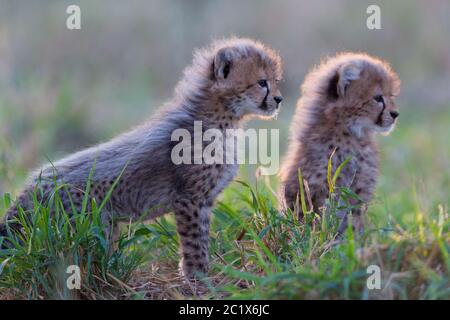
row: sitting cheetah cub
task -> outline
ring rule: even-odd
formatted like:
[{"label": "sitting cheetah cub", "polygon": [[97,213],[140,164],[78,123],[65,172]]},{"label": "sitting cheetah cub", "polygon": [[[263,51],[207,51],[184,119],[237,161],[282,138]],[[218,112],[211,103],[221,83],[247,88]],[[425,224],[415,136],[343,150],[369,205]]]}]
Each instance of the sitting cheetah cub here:
[{"label": "sitting cheetah cub", "polygon": [[71,210],[70,200],[80,209],[90,171],[94,166],[91,185],[90,196],[100,203],[118,177],[120,177],[102,214],[105,225],[110,227],[114,219],[154,218],[169,212],[174,212],[181,243],[181,273],[192,279],[198,272],[206,273],[208,268],[208,255],[210,216],[214,200],[233,178],[238,170],[238,164],[219,163],[207,164],[203,161],[198,164],[175,164],[172,160],[172,150],[179,141],[172,141],[172,133],[177,129],[182,129],[194,135],[194,122],[201,121],[203,133],[210,128],[223,131],[233,128],[239,129],[247,118],[254,116],[270,118],[276,115],[282,98],[278,89],[278,82],[282,76],[281,59],[275,51],[256,41],[240,38],[232,38],[214,42],[208,47],[195,51],[192,65],[186,68],[183,76],[176,88],[173,99],[165,105],[160,113],[144,124],[107,142],[74,154],[43,169],[25,189],[15,205],[7,214],[7,219],[12,221],[17,212],[17,203],[24,209],[32,209],[32,200],[29,195],[39,179],[43,193],[42,201],[46,201],[53,189],[54,175],[58,182],[68,184],[70,197],[62,193],[64,206]]},{"label": "sitting cheetah cub", "polygon": [[[301,169],[303,180],[309,189],[310,201],[315,211],[323,207],[328,196],[327,168],[328,160],[334,152],[332,159],[332,173],[347,158],[351,158],[339,175],[336,186],[347,187],[359,196],[360,200],[351,199],[349,204],[360,208],[353,210],[353,225],[359,232],[363,231],[362,215],[373,194],[378,174],[378,155],[377,146],[374,140],[374,132],[387,133],[393,129],[399,114],[394,103],[394,97],[399,94],[400,81],[398,77],[387,63],[365,54],[343,53],[329,59],[314,69],[307,76],[302,86],[302,96],[298,103],[296,114],[291,129],[291,137],[286,158],[281,169],[281,193],[285,206],[292,209],[296,206],[301,219],[302,215],[301,209],[298,205],[299,187],[298,168]],[[339,228],[340,234],[346,228],[348,214],[341,212],[337,215],[343,220]]]}]

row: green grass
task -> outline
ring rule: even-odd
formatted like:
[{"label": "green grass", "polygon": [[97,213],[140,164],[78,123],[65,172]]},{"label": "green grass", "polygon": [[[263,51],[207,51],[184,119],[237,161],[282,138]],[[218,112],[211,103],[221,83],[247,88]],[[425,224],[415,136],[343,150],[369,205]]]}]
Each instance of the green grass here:
[{"label": "green grass", "polygon": [[[284,214],[278,211],[278,203],[273,191],[276,187],[276,181],[262,177],[256,180],[246,177],[246,172],[242,171],[240,179],[248,182],[233,182],[225,191],[213,211],[210,252],[211,268],[209,278],[203,278],[197,288],[183,282],[177,275],[178,253],[178,240],[172,215],[147,224],[139,223],[123,227],[123,236],[115,248],[109,248],[95,206],[91,216],[82,212],[75,215],[70,224],[66,214],[61,210],[56,218],[49,219],[49,205],[36,204],[32,221],[23,218],[26,229],[24,237],[9,251],[0,251],[0,288],[8,288],[9,294],[32,299],[61,298],[107,299],[116,298],[165,298],[312,299],[450,299],[450,222],[448,208],[450,201],[450,148],[446,147],[450,136],[450,111],[441,111],[434,113],[414,113],[402,118],[396,131],[389,137],[381,137],[381,176],[375,198],[368,210],[365,233],[361,237],[354,235],[350,227],[340,242],[335,241],[337,223],[332,215],[320,217],[311,213],[304,223],[299,223],[290,212]],[[73,262],[82,265],[82,290],[75,292],[64,290],[66,276],[64,266]],[[378,265],[381,271],[381,290],[369,290],[366,285],[368,277],[367,267],[371,265]],[[1,204],[4,209],[9,201],[6,196]]]},{"label": "green grass", "polygon": [[[38,201],[38,196],[42,191],[37,185],[33,195],[33,212],[30,214],[19,207],[18,214],[16,221],[22,230],[18,231],[8,227],[8,236],[0,241],[0,246],[3,240],[6,246],[0,251],[0,287],[13,289],[17,295],[32,299],[77,299],[81,298],[108,299],[115,298],[124,292],[124,282],[130,279],[132,272],[141,262],[144,255],[131,233],[132,229],[113,244],[107,240],[109,236],[101,221],[101,210],[108,196],[103,203],[97,204],[94,199],[88,199],[89,188],[86,189],[82,207],[79,212],[73,207],[71,213],[66,212],[61,200],[61,194],[66,192],[66,185],[59,185],[55,182],[54,192],[46,202]],[[67,268],[73,264],[79,267],[82,275],[81,290],[69,290],[66,284],[68,277]],[[5,195],[4,200],[7,207],[10,202],[9,195]]]}]

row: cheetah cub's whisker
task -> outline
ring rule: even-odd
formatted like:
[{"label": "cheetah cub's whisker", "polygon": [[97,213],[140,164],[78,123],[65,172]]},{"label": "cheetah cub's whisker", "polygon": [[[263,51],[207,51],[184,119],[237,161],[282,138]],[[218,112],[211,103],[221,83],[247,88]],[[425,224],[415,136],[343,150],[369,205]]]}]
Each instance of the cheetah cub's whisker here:
[{"label": "cheetah cub's whisker", "polygon": [[[378,152],[374,137],[375,132],[387,133],[392,130],[399,114],[394,103],[394,97],[399,94],[400,80],[388,63],[366,54],[343,53],[325,61],[308,74],[302,86],[302,93],[291,128],[291,134],[288,152],[281,169],[281,194],[285,207],[297,210],[302,219],[302,209],[298,206],[299,188],[298,169],[301,169],[303,180],[307,182],[311,201],[315,212],[322,210],[329,193],[327,178],[327,170],[328,160],[335,150],[332,160],[333,173],[342,162],[351,156],[351,161],[346,164],[337,181],[337,186],[348,187],[359,196],[360,200],[350,199],[351,204],[360,208],[352,211],[353,225],[358,231],[363,232],[362,217],[373,194],[378,174]],[[347,226],[348,212],[337,212],[342,221],[338,231],[342,233]]]},{"label": "cheetah cub's whisker", "polygon": [[29,197],[39,179],[43,191],[38,200],[47,201],[54,188],[54,176],[59,184],[66,183],[69,194],[61,194],[64,207],[71,212],[71,200],[78,211],[82,207],[83,195],[91,169],[94,165],[90,195],[100,204],[118,177],[118,182],[102,212],[103,221],[110,229],[113,219],[137,219],[145,214],[149,219],[174,211],[181,244],[181,272],[189,278],[194,277],[198,272],[206,273],[208,268],[209,231],[211,208],[216,198],[234,177],[238,169],[236,162],[232,164],[176,164],[171,161],[171,152],[176,142],[171,140],[171,134],[177,129],[183,128],[193,134],[194,122],[201,121],[204,131],[212,128],[222,131],[241,127],[245,120],[253,116],[269,118],[277,113],[282,98],[278,89],[278,81],[282,75],[281,59],[275,51],[254,40],[238,38],[232,38],[214,42],[208,47],[195,51],[192,65],[185,69],[183,77],[177,85],[173,99],[165,105],[157,115],[143,125],[102,144],[79,152],[42,169],[25,188],[14,207],[7,212],[6,219],[11,221],[17,214],[17,203],[31,214],[33,207],[33,199]]}]

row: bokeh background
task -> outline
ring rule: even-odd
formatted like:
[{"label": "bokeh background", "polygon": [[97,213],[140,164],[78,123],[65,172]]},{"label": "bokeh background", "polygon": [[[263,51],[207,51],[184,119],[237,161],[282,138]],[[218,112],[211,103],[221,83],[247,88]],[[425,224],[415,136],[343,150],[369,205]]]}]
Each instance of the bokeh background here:
[{"label": "bokeh background", "polygon": [[[299,87],[309,69],[324,57],[343,50],[364,51],[390,61],[402,80],[402,95],[398,98],[401,114],[397,129],[391,136],[380,138],[383,168],[375,201],[383,211],[409,211],[417,203],[434,211],[438,204],[450,203],[450,18],[450,2],[446,0],[351,1],[347,0],[312,1],[289,0],[230,0],[224,1],[202,0],[56,1],[34,1],[0,0],[0,195],[8,191],[15,195],[30,169],[44,162],[107,139],[150,116],[165,100],[169,99],[183,69],[191,60],[193,48],[208,44],[212,39],[234,35],[256,38],[280,51],[285,63],[285,79],[282,89],[285,97],[279,121],[253,122],[249,126],[280,128],[281,152],[285,151],[289,126],[299,94]],[[74,3],[81,7],[82,30],[66,30],[66,7]],[[381,6],[382,30],[368,30],[366,26],[366,9],[371,3]]]}]

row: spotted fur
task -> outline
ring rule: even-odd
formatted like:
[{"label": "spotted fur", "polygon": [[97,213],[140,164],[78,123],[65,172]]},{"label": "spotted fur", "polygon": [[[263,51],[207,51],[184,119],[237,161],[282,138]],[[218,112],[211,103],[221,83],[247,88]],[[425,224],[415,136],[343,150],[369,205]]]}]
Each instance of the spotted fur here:
[{"label": "spotted fur", "polygon": [[[249,39],[233,38],[214,42],[211,46],[195,51],[192,65],[186,68],[183,76],[176,88],[173,99],[162,107],[159,113],[143,125],[102,144],[76,153],[40,170],[17,199],[23,209],[32,209],[29,195],[39,179],[43,192],[42,201],[47,200],[54,188],[53,181],[68,184],[69,193],[76,208],[80,209],[89,174],[94,166],[90,195],[100,203],[117,178],[119,180],[103,213],[105,225],[110,225],[113,219],[155,218],[168,212],[174,212],[181,244],[181,271],[190,278],[198,271],[207,273],[210,214],[215,199],[234,177],[238,169],[238,164],[185,164],[175,165],[171,160],[171,150],[177,142],[171,141],[171,134],[176,129],[185,129],[192,133],[195,121],[203,121],[203,130],[214,128],[223,131],[229,128],[239,128],[249,116],[271,117],[277,113],[281,97],[276,83],[281,77],[281,60],[276,52],[260,43]],[[15,205],[6,215],[10,221],[18,212]],[[69,196],[63,195],[64,205],[70,210]],[[258,82],[262,79],[267,80],[267,86],[263,87]]]},{"label": "spotted fur", "polygon": [[[336,184],[342,187],[348,187],[360,197],[362,201],[352,200],[352,205],[360,205],[360,210],[353,210],[355,224],[362,231],[362,212],[371,199],[375,187],[378,174],[378,152],[374,137],[375,132],[389,132],[395,124],[398,113],[393,99],[399,92],[400,80],[387,63],[365,54],[343,53],[327,60],[312,70],[307,76],[302,86],[302,96],[298,103],[294,120],[291,127],[291,135],[287,155],[281,170],[281,193],[287,207],[292,209],[296,206],[301,218],[302,212],[298,205],[299,188],[298,169],[300,168],[308,189],[313,207],[316,212],[320,212],[324,205],[329,192],[327,180],[327,170],[328,160],[332,154],[333,172],[347,157],[353,159],[344,167]],[[347,215],[343,214],[342,219],[341,230],[346,227]]]}]

